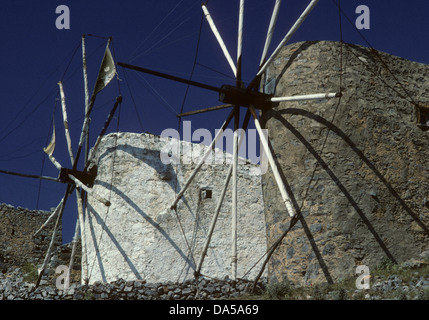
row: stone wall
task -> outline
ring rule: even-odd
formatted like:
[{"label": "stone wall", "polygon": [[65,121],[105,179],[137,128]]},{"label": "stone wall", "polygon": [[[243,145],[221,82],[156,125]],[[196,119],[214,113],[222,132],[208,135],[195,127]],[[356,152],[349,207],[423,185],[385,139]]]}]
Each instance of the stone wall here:
[{"label": "stone wall", "polygon": [[[33,210],[18,207],[18,208],[5,204],[0,204],[0,263],[3,264],[3,269],[13,267],[20,267],[27,263],[35,265],[42,263],[51,240],[52,232],[55,220],[48,224],[45,229],[40,232],[36,238],[32,235],[39,229],[49,216],[51,212]],[[60,225],[55,243],[59,247],[62,242],[62,234]]]},{"label": "stone wall", "polygon": [[[342,69],[342,99],[337,99],[281,103],[271,110],[263,113],[263,123],[267,129],[285,181],[292,192],[300,220],[286,237],[270,262],[269,269],[270,277],[279,280],[287,278],[297,283],[306,284],[323,281],[331,282],[354,275],[356,265],[365,264],[371,269],[386,259],[399,263],[428,249],[429,207],[429,132],[419,122],[419,106],[427,106],[429,102],[429,66],[413,62],[355,45],[322,41],[297,43],[285,47],[267,71],[265,90],[275,90],[275,96],[286,96],[317,93],[339,92],[340,74]],[[287,215],[270,169],[262,178],[268,230],[268,245],[272,244],[289,225],[290,219]]]},{"label": "stone wall", "polygon": [[[109,283],[99,282],[95,282],[89,285],[81,284],[78,281],[70,284],[69,289],[60,289],[55,286],[55,281],[50,285],[41,285],[36,288],[34,283],[24,282],[24,276],[19,269],[15,269],[6,275],[0,274],[0,301],[3,300],[205,300],[228,299],[235,299],[253,291],[253,282],[243,279],[236,281],[229,279],[199,279],[199,281],[189,280],[182,282],[148,283],[142,280],[126,281],[122,278]],[[261,282],[255,286],[255,293],[261,294],[265,289],[265,284]]]},{"label": "stone wall", "polygon": [[[94,184],[94,191],[111,201],[111,206],[107,207],[90,196],[88,202],[85,230],[88,249],[89,277],[90,284],[96,281],[110,282],[121,278],[127,280],[144,280],[150,282],[181,281],[193,278],[225,180],[229,165],[224,163],[230,160],[225,153],[217,151],[214,155],[226,158],[221,162],[204,164],[178,204],[176,210],[168,210],[195,166],[194,161],[187,162],[182,159],[179,164],[164,164],[160,157],[160,151],[168,149],[173,140],[148,134],[118,133],[104,137],[93,159],[97,169],[97,177]],[[261,176],[257,174],[258,167],[240,160],[238,179],[238,231],[237,242],[238,264],[237,277],[253,278],[260,271],[260,263],[254,266],[266,251],[266,232],[261,184]],[[222,279],[231,274],[231,183],[230,182],[201,272],[203,276],[207,276]],[[202,153],[203,147],[182,141],[182,148],[192,148],[194,155]]]}]

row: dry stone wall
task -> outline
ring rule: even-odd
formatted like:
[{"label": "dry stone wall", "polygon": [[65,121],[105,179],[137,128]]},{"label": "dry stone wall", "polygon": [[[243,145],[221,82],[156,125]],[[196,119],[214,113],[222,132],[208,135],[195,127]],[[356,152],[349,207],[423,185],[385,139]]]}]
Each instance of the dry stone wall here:
[{"label": "dry stone wall", "polygon": [[[88,250],[89,278],[90,284],[96,281],[109,282],[122,278],[127,281],[140,280],[151,282],[180,281],[193,278],[225,180],[229,167],[227,163],[219,163],[219,157],[225,157],[225,162],[231,161],[223,151],[217,151],[215,163],[204,164],[178,204],[176,210],[169,210],[171,205],[195,166],[194,161],[182,161],[178,164],[163,164],[160,153],[174,141],[149,134],[118,133],[109,135],[104,138],[93,157],[97,170],[97,177],[94,183],[94,191],[111,201],[111,207],[106,207],[90,196],[88,202],[85,230]],[[238,259],[237,277],[253,279],[260,269],[258,261],[266,251],[266,231],[261,183],[261,175],[255,174],[257,166],[241,160],[238,173],[238,224],[237,247]],[[230,182],[219,216],[208,251],[201,270],[201,275],[222,279],[226,276],[231,276],[231,184]],[[194,155],[199,154],[205,150],[202,146],[181,141],[182,149],[191,148]],[[183,152],[183,156],[189,156],[189,152]]]},{"label": "dry stone wall", "polygon": [[[22,266],[27,263],[35,265],[42,263],[52,237],[52,232],[55,221],[50,222],[36,237],[32,236],[45,222],[52,212],[34,210],[18,207],[18,208],[5,204],[0,204],[0,263],[4,272],[9,268]],[[59,247],[62,243],[62,230],[60,225],[55,241],[55,245]]]},{"label": "dry stone wall", "polygon": [[[341,84],[343,96],[339,99],[292,102],[284,102],[262,114],[264,125],[267,129],[285,181],[292,193],[300,220],[285,238],[269,263],[269,277],[280,281],[286,278],[300,285],[326,281],[332,282],[355,275],[356,265],[365,264],[372,270],[385,259],[399,263],[419,254],[428,248],[429,208],[429,133],[422,119],[429,101],[429,66],[413,62],[363,47],[335,42],[320,41],[295,43],[285,47],[267,71],[265,90],[279,96],[287,96],[317,93],[338,92]],[[274,243],[289,225],[290,219],[287,215],[270,169],[263,177],[264,200],[266,211],[268,245]]]}]

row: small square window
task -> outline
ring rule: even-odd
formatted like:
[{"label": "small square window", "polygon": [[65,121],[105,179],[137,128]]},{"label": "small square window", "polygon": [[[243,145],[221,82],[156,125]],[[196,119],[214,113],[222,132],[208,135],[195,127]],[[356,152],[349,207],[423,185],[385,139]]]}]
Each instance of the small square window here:
[{"label": "small square window", "polygon": [[207,199],[211,199],[212,197],[212,190],[208,189],[202,189],[201,192],[201,199],[203,200]]}]

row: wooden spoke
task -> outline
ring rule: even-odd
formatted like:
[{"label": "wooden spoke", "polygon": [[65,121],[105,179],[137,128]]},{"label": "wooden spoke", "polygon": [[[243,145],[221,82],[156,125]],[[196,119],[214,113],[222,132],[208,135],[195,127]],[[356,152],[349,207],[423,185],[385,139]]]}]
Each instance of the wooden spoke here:
[{"label": "wooden spoke", "polygon": [[262,55],[260,63],[261,67],[265,61],[268,51],[270,45],[272,40],[272,38],[275,28],[280,7],[281,3],[281,0],[276,0],[269,26],[267,33],[266,39]]},{"label": "wooden spoke", "polygon": [[229,108],[234,106],[231,104],[225,104],[223,105],[212,107],[202,109],[191,111],[184,113],[178,114],[177,117],[183,117],[198,114],[208,112]]},{"label": "wooden spoke", "polygon": [[212,31],[216,38],[221,48],[223,53],[229,64],[234,74],[234,76],[237,76],[237,69],[233,61],[231,56],[228,51],[224,42],[214,22],[205,4],[202,4],[202,8],[206,18]]},{"label": "wooden spoke", "polygon": [[273,61],[280,51],[298,29],[307,17],[312,10],[317,4],[319,0],[312,0],[311,2],[304,11],[281,42],[270,57],[263,65],[258,72],[257,75],[258,76],[265,72],[265,71],[269,64]]},{"label": "wooden spoke", "polygon": [[279,97],[275,97],[271,98],[272,103],[273,102],[288,102],[295,101],[310,100],[329,99],[339,97],[341,97],[342,93],[322,93],[318,94],[302,95],[297,96]]}]

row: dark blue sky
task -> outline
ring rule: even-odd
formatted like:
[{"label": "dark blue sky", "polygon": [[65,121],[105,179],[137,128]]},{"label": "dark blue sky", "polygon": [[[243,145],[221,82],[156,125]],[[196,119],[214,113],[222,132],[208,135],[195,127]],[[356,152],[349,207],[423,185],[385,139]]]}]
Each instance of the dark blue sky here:
[{"label": "dark blue sky", "polygon": [[[104,37],[113,36],[113,52],[116,60],[162,71],[178,76],[188,78],[191,73],[194,62],[202,15],[201,0],[130,0],[54,1],[4,0],[0,12],[0,35],[2,42],[0,53],[1,83],[0,120],[0,169],[31,174],[41,174],[56,177],[58,172],[41,150],[47,144],[54,111],[57,133],[57,146],[54,155],[65,167],[70,165],[65,143],[60,104],[57,99],[59,79],[63,81],[74,150],[76,150],[84,113],[80,42],[82,34],[92,34]],[[120,82],[114,81],[97,97],[91,121],[92,144],[99,132],[120,90],[123,96],[119,130],[135,132],[149,131],[158,135],[165,128],[179,128],[176,114],[180,111],[186,90],[186,85],[129,71],[118,68]],[[358,16],[354,11],[358,5],[367,5],[370,10],[370,29],[361,31],[374,48],[414,61],[429,63],[429,26],[427,19],[429,4],[425,1],[375,0],[342,0],[342,9],[353,23]],[[56,206],[64,193],[65,185],[47,181],[41,183],[37,180],[4,175],[0,175],[0,202],[32,209],[49,209]],[[257,70],[274,1],[246,0],[244,28],[243,59],[243,79],[250,82]],[[205,21],[203,21],[199,51],[193,79],[216,86],[234,83],[230,69]],[[332,0],[321,0],[289,43],[307,40],[340,40],[338,9]],[[209,0],[208,7],[232,56],[236,57],[238,0]],[[284,0],[271,49],[271,53],[310,1]],[[87,37],[89,87],[92,91],[107,40],[97,37]],[[219,105],[218,94],[200,89],[190,88],[184,107],[184,111]],[[193,129],[206,128],[212,131],[220,127],[229,110],[190,117]],[[64,221],[64,241],[70,241],[76,217],[75,196],[69,199]],[[54,24],[58,16],[54,10],[60,5],[67,5],[70,10],[70,30],[58,30]],[[367,45],[343,15],[342,20],[344,42]],[[116,131],[116,118],[108,131]]]}]

